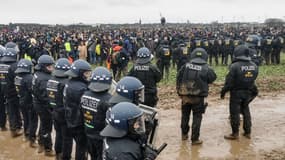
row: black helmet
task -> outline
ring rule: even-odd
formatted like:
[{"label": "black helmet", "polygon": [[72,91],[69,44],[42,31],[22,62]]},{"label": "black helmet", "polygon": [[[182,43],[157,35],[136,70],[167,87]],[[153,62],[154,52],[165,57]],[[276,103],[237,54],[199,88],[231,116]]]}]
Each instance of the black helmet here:
[{"label": "black helmet", "polygon": [[151,53],[149,49],[145,47],[140,48],[137,52],[137,61],[135,61],[139,64],[145,64],[151,61],[152,57]]},{"label": "black helmet", "polygon": [[47,66],[54,64],[54,60],[51,56],[47,55],[43,55],[41,56],[40,56],[37,62],[38,63],[35,67],[36,70],[40,70],[45,68]]},{"label": "black helmet", "polygon": [[7,48],[3,55],[2,59],[0,60],[3,62],[16,62],[17,60],[17,51],[15,49],[11,48]]},{"label": "black helmet", "polygon": [[111,86],[112,82],[112,75],[108,69],[104,67],[97,67],[93,72],[92,74],[90,83],[88,87],[91,90],[95,92],[100,92],[109,90]]},{"label": "black helmet", "polygon": [[208,57],[208,55],[206,51],[204,50],[206,49],[201,48],[197,48],[193,50],[190,56],[191,62],[201,64],[207,63]]},{"label": "black helmet", "polygon": [[118,138],[123,137],[129,133],[141,135],[145,133],[145,128],[143,116],[143,112],[139,107],[132,103],[126,102],[121,102],[112,107],[110,111],[106,113],[106,120],[108,124],[100,133],[101,136],[108,137],[113,137]]},{"label": "black helmet", "polygon": [[131,102],[137,104],[140,102],[144,102],[144,86],[141,82],[141,81],[134,77],[128,76],[127,76],[123,78],[117,83],[116,89],[116,93],[109,101],[110,103],[115,104],[119,103],[120,102]]},{"label": "black helmet", "polygon": [[233,56],[234,60],[247,60],[245,61],[251,60],[250,56],[249,55],[250,52],[248,47],[244,45],[240,45],[238,46],[234,49],[234,51]]},{"label": "black helmet", "polygon": [[67,58],[61,58],[57,60],[55,64],[55,69],[52,74],[53,76],[58,77],[66,77],[66,75],[64,73],[69,70],[71,65],[70,64]]},{"label": "black helmet", "polygon": [[15,71],[16,74],[21,73],[32,73],[32,71],[33,63],[29,60],[25,59],[21,59],[18,63],[17,65],[17,69]]},{"label": "black helmet", "polygon": [[87,62],[83,60],[80,59],[75,61],[74,62],[71,66],[70,70],[69,70],[66,72],[64,73],[67,75],[74,78],[77,77],[82,77],[84,72],[87,71],[91,71],[91,65]]}]

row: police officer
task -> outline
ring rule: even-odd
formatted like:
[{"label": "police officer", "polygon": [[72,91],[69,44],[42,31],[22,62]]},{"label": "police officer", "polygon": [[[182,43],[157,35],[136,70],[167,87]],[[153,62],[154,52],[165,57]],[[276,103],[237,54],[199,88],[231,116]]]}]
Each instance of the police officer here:
[{"label": "police officer", "polygon": [[273,47],[271,58],[271,63],[274,64],[280,64],[280,55],[283,45],[282,47],[283,43],[283,38],[279,37],[280,36],[275,36],[274,40],[272,42],[272,49]]},{"label": "police officer", "polygon": [[65,85],[66,84],[68,80],[68,76],[64,74],[66,71],[70,69],[70,64],[67,58],[61,58],[56,61],[55,65],[55,69],[52,73],[52,77],[47,83],[47,93],[49,100],[50,106],[52,107],[53,111],[52,113],[54,122],[54,127],[56,132],[55,139],[55,144],[54,148],[56,153],[56,158],[57,160],[61,160],[62,159],[67,160],[71,159],[72,143],[72,139],[67,130],[67,127],[65,119],[65,112],[63,104],[63,92]]},{"label": "police officer", "polygon": [[177,69],[177,74],[178,72],[184,64],[188,62],[190,58],[190,48],[187,47],[185,43],[180,43],[179,46],[178,60]]},{"label": "police officer", "polygon": [[38,118],[36,113],[33,107],[32,88],[32,84],[33,74],[32,76],[33,69],[33,65],[31,61],[25,59],[21,59],[18,63],[17,68],[14,72],[18,75],[15,78],[15,82],[16,90],[18,94],[20,107],[21,108],[24,124],[24,132],[26,137],[30,142],[30,147],[36,147],[36,142],[35,144],[36,136],[36,131],[38,123]]},{"label": "police officer", "polygon": [[157,65],[162,75],[163,78],[164,76],[164,69],[166,73],[166,77],[167,81],[169,77],[169,72],[171,56],[171,53],[168,40],[163,40],[161,43],[161,45],[158,51],[156,57],[157,55]]},{"label": "police officer", "polygon": [[188,140],[189,124],[189,118],[192,109],[193,114],[192,131],[191,140],[193,145],[202,144],[202,142],[199,138],[200,134],[200,128],[202,119],[202,115],[205,111],[206,107],[206,104],[204,104],[204,98],[208,96],[208,84],[213,82],[216,78],[216,74],[207,64],[207,60],[208,56],[205,50],[201,48],[196,48],[191,54],[190,61],[183,66],[180,70],[178,74],[176,83],[178,95],[182,98],[182,117],[181,122],[182,136],[182,140]]},{"label": "police officer", "polygon": [[137,52],[137,58],[136,62],[129,72],[128,76],[132,76],[137,78],[141,81],[145,88],[144,89],[144,99],[145,97],[143,104],[153,107],[155,107],[157,103],[158,99],[157,92],[157,84],[161,79],[162,78],[161,74],[159,70],[155,65],[151,64],[152,55],[149,50],[148,48],[144,47],[140,48]]},{"label": "police officer", "polygon": [[225,56],[222,62],[222,64],[227,65],[228,65],[228,60],[230,55],[231,60],[232,62],[232,58],[233,54],[232,52],[234,47],[233,42],[233,40],[229,37],[227,37],[224,41],[224,53],[225,51],[224,55],[225,53],[224,57]]},{"label": "police officer", "polygon": [[89,91],[85,91],[81,99],[81,109],[83,113],[84,117],[84,126],[88,141],[88,151],[91,156],[91,160],[102,160],[103,140],[99,133],[104,129],[105,125],[106,112],[110,106],[108,102],[112,95],[108,92],[111,86],[112,82],[112,76],[110,72],[106,68],[102,67],[97,67],[93,72],[90,83],[88,87]]},{"label": "police officer", "polygon": [[2,64],[2,73],[3,79],[5,76],[5,81],[6,85],[2,85],[2,86],[4,90],[4,95],[6,99],[8,106],[8,115],[10,128],[12,137],[16,137],[22,134],[22,123],[20,114],[19,97],[18,99],[16,88],[14,83],[15,77],[16,76],[15,71],[17,68],[17,52],[15,49],[11,48],[7,48],[1,60],[4,64]]},{"label": "police officer", "polygon": [[47,55],[44,55],[40,56],[37,62],[38,63],[35,67],[36,72],[35,73],[33,79],[33,101],[34,107],[40,119],[39,138],[39,146],[38,153],[45,151],[45,155],[48,156],[54,156],[54,153],[52,149],[52,141],[51,137],[52,127],[52,109],[49,103],[49,100],[46,88],[48,80],[51,79],[51,74],[54,69],[54,61],[52,57]]},{"label": "police officer", "polygon": [[257,51],[259,47],[259,45],[261,42],[260,37],[259,39],[257,35],[249,35],[246,40],[245,46],[246,45],[249,49],[249,57],[251,58],[252,62],[253,62],[258,66],[262,64],[263,58],[264,57],[259,56],[257,52]]},{"label": "police officer", "polygon": [[107,113],[106,118],[108,124],[103,130],[100,134],[105,137],[104,141],[103,160],[112,160],[116,159],[119,160],[143,160],[141,159],[150,160],[154,160],[157,156],[157,152],[146,145],[141,141],[141,136],[145,135],[145,129],[143,116],[143,112],[134,104],[127,102],[122,102],[117,104],[112,108],[110,112]]},{"label": "police officer", "polygon": [[262,47],[265,60],[267,66],[268,65],[270,64],[270,59],[272,51],[272,37],[268,36],[267,37],[266,36],[264,40],[263,38],[262,45],[264,47]]},{"label": "police officer", "polygon": [[67,83],[64,90],[64,96],[65,118],[67,123],[68,131],[69,133],[70,131],[71,136],[75,141],[76,142],[76,146],[75,159],[78,160],[83,160],[86,158],[85,156],[87,148],[87,141],[86,136],[84,132],[84,127],[83,116],[80,107],[80,99],[86,90],[87,90],[89,81],[91,74],[91,67],[89,63],[83,60],[78,59],[80,60],[77,60],[72,64],[71,69],[64,73],[70,77],[70,79]]},{"label": "police officer", "polygon": [[5,93],[4,88],[6,84],[5,76],[7,71],[6,70],[6,65],[1,62],[1,58],[2,58],[4,53],[6,50],[6,48],[2,46],[0,46],[0,129],[1,131],[5,131],[7,130],[6,125],[6,106],[5,102],[4,93]]},{"label": "police officer", "polygon": [[249,54],[249,50],[245,45],[241,45],[236,47],[234,51],[234,60],[230,67],[229,73],[226,77],[225,84],[221,91],[221,98],[223,99],[226,93],[226,92],[230,91],[230,118],[232,130],[232,133],[223,137],[226,139],[234,140],[239,138],[240,113],[242,114],[244,119],[243,123],[244,133],[243,135],[248,138],[250,138],[251,130],[251,117],[249,109],[249,104],[254,98],[257,94],[257,88],[255,84],[256,79],[258,74],[258,69],[257,65],[250,60]]},{"label": "police officer", "polygon": [[209,60],[210,65],[214,64],[212,62],[214,57],[215,64],[216,66],[220,63],[218,62],[219,54],[218,56],[219,50],[219,44],[218,40],[214,37],[213,36],[210,40],[209,55],[210,55]]}]

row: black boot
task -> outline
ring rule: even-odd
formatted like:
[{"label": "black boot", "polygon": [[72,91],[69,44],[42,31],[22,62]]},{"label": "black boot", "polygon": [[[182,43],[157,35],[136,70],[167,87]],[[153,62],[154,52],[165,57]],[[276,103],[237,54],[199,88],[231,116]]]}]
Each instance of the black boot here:
[{"label": "black boot", "polygon": [[225,135],[224,137],[225,139],[232,140],[237,140],[239,137],[238,133],[231,133],[233,134]]}]

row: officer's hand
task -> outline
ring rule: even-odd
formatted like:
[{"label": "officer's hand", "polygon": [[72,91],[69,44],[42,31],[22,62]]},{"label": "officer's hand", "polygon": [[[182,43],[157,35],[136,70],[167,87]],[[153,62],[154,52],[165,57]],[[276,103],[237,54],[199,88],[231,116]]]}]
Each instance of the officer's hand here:
[{"label": "officer's hand", "polygon": [[146,146],[145,149],[144,160],[155,160],[158,155],[156,151],[157,150],[155,150],[152,148],[148,146]]}]

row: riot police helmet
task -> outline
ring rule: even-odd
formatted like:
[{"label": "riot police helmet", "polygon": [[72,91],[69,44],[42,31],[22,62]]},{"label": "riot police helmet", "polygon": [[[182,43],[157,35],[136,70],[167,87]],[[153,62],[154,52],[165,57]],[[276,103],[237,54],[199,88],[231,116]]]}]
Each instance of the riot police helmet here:
[{"label": "riot police helmet", "polygon": [[51,56],[47,55],[44,55],[40,56],[37,62],[37,65],[35,67],[36,70],[44,70],[46,67],[54,64],[54,60]]},{"label": "riot police helmet", "polygon": [[145,64],[151,61],[152,57],[153,57],[149,49],[145,47],[140,48],[137,52],[137,58],[136,63],[141,64]]},{"label": "riot police helmet", "polygon": [[201,48],[197,48],[193,50],[190,55],[190,61],[194,63],[202,64],[207,63],[208,57],[208,55],[205,49]]},{"label": "riot police helmet", "polygon": [[15,71],[16,74],[21,73],[32,73],[33,67],[33,63],[29,60],[25,59],[21,59],[18,63],[17,65],[17,69]]},{"label": "riot police helmet", "polygon": [[74,62],[71,66],[69,70],[66,72],[65,73],[66,75],[71,77],[74,78],[81,77],[85,79],[90,77],[86,77],[85,78],[84,73],[88,71],[89,72],[91,72],[92,68],[91,70],[91,65],[87,62],[84,60],[79,59],[79,60],[74,61]]},{"label": "riot police helmet", "polygon": [[17,48],[18,48],[16,43],[12,42],[7,42],[5,45],[5,46],[7,49],[10,48],[15,49],[17,52]]},{"label": "riot police helmet", "polygon": [[106,113],[106,120],[108,124],[100,133],[101,136],[108,137],[120,138],[125,136],[128,134],[143,135],[145,132],[145,128],[143,112],[138,106],[132,103],[126,102],[121,102],[112,107],[110,111]]},{"label": "riot police helmet", "polygon": [[7,48],[5,52],[3,53],[3,57],[1,59],[2,62],[16,62],[17,60],[17,51],[15,49],[11,48]]},{"label": "riot police helmet", "polygon": [[117,83],[116,90],[116,92],[114,96],[109,100],[110,103],[115,104],[119,103],[120,102],[129,102],[137,104],[143,102],[144,102],[144,86],[139,79],[129,76],[127,76],[123,78]]},{"label": "riot police helmet", "polygon": [[69,70],[71,65],[70,64],[67,58],[61,58],[57,60],[55,64],[55,69],[52,74],[53,76],[58,77],[66,77],[66,75],[64,73]]},{"label": "riot police helmet", "polygon": [[6,51],[6,48],[1,45],[0,46],[0,57],[1,59]]},{"label": "riot police helmet", "polygon": [[87,87],[92,91],[97,92],[101,92],[109,90],[111,86],[112,82],[112,75],[108,69],[104,67],[97,67],[92,73],[92,74],[89,86]]},{"label": "riot police helmet", "polygon": [[245,45],[240,45],[238,46],[234,49],[234,51],[233,56],[234,60],[247,60],[245,61],[251,60],[250,55],[249,56],[250,52],[249,48]]}]

